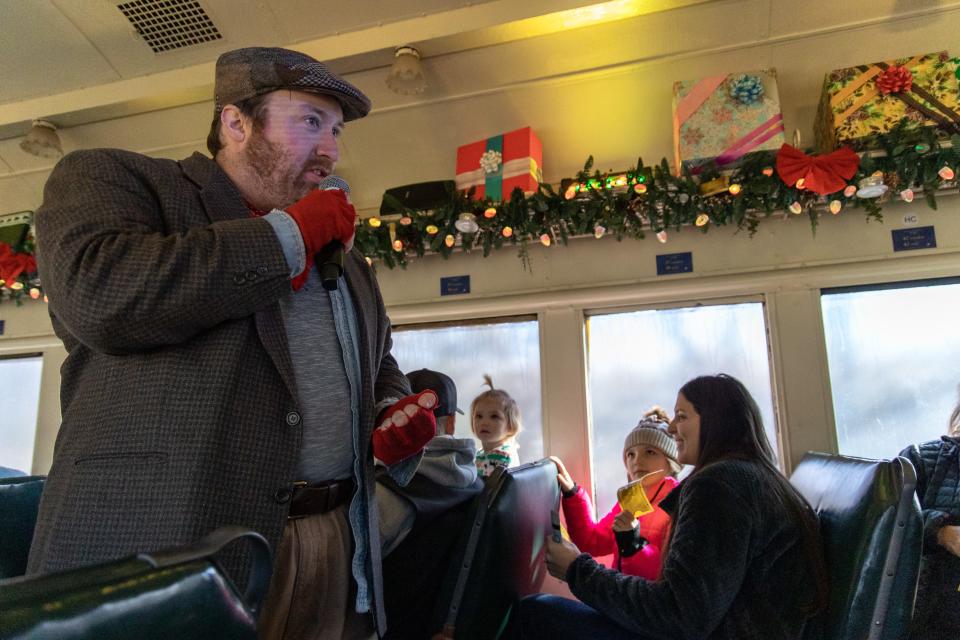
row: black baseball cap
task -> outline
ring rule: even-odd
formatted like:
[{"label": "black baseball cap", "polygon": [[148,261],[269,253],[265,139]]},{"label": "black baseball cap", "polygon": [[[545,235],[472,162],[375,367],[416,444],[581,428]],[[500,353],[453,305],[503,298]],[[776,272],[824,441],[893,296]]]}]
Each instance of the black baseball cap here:
[{"label": "black baseball cap", "polygon": [[406,374],[414,394],[428,389],[434,391],[438,397],[438,403],[434,410],[434,415],[439,418],[457,413],[464,414],[457,406],[457,393],[455,384],[449,376],[439,372],[427,369],[421,369]]}]

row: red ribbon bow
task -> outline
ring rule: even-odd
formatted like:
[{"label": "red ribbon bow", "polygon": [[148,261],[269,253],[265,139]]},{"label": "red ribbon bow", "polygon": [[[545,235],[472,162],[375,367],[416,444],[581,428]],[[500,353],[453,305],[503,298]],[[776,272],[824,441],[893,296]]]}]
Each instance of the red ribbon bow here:
[{"label": "red ribbon bow", "polygon": [[878,78],[876,83],[879,91],[882,95],[895,94],[908,92],[912,89],[913,75],[910,70],[903,66],[890,66],[881,73]]},{"label": "red ribbon bow", "polygon": [[860,158],[851,148],[845,147],[826,155],[818,156],[810,156],[790,145],[784,143],[777,155],[776,164],[778,174],[787,185],[797,186],[798,181],[803,180],[800,187],[821,195],[827,195],[844,189],[859,167]]},{"label": "red ribbon bow", "polygon": [[31,255],[20,253],[14,253],[10,245],[0,241],[0,278],[4,281],[6,286],[9,287],[15,282],[21,274],[25,273],[29,274],[35,272],[37,269],[35,258]]}]

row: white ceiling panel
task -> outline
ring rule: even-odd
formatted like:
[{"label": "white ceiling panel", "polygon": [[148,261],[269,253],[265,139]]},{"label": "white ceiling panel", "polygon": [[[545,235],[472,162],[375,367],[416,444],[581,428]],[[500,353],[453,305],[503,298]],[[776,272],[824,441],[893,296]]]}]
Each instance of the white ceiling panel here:
[{"label": "white ceiling panel", "polygon": [[118,73],[103,57],[81,31],[50,0],[0,0],[0,103],[59,92],[65,87],[87,86],[118,79]]},{"label": "white ceiling panel", "polygon": [[[277,22],[289,34],[291,42],[325,37],[410,19],[487,3],[494,0],[352,0],[348,3],[311,0],[273,0],[269,4]],[[214,4],[233,3],[228,0],[210,0]],[[469,29],[471,25],[463,25],[464,29]],[[397,41],[396,45],[405,44]]]},{"label": "white ceiling panel", "polygon": [[[221,52],[251,43],[248,39],[260,38],[259,42],[284,41],[283,34],[276,29],[271,13],[264,3],[251,0],[236,0],[218,8],[205,0],[196,0],[223,37],[221,39],[156,53],[151,48],[118,7],[124,0],[53,0],[63,13],[89,40],[118,73],[121,78],[132,78],[197,64],[214,60]],[[71,86],[62,86],[60,91],[74,89],[85,85],[77,83]]]}]

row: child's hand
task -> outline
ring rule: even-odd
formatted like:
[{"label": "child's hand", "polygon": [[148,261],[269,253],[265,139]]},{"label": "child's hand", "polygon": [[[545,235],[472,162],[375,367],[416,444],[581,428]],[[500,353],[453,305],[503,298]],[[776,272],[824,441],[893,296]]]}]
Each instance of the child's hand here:
[{"label": "child's hand", "polygon": [[561,581],[565,581],[568,567],[581,553],[579,549],[570,541],[564,540],[560,542],[556,542],[549,536],[547,536],[546,547],[546,556],[545,561],[550,574]]},{"label": "child's hand", "polygon": [[937,539],[939,544],[945,548],[951,553],[956,556],[960,556],[960,526],[943,526],[938,532]]},{"label": "child's hand", "polygon": [[636,528],[638,529],[640,524],[631,512],[622,511],[614,517],[612,527],[613,531],[631,531]]},{"label": "child's hand", "polygon": [[383,413],[383,417],[380,424],[373,433],[372,440],[374,456],[389,466],[419,452],[436,434],[436,421],[432,410],[436,405],[438,400],[435,392],[429,389],[417,394],[403,398]]},{"label": "child's hand", "polygon": [[557,479],[561,490],[565,493],[569,493],[575,487],[575,483],[562,462],[557,456],[552,456],[548,458],[556,464],[558,471]]}]

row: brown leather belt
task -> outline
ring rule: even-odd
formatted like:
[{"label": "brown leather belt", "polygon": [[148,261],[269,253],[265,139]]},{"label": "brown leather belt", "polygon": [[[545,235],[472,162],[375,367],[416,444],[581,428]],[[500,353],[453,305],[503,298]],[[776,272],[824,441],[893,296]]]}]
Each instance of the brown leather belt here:
[{"label": "brown leather belt", "polygon": [[294,519],[329,512],[349,502],[354,492],[355,484],[352,478],[342,480],[311,484],[299,482],[295,483],[290,501],[288,519]]}]

